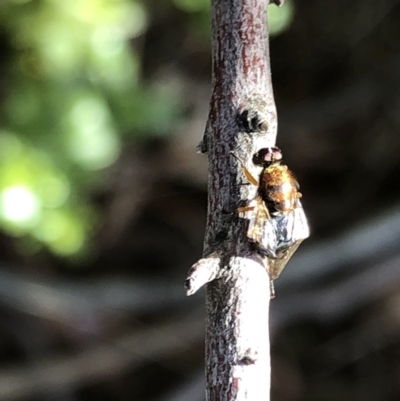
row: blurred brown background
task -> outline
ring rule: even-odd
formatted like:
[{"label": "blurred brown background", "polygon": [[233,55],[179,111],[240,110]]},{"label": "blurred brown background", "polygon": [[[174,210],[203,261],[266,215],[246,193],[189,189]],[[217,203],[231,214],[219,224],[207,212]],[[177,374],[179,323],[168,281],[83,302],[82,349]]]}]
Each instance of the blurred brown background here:
[{"label": "blurred brown background", "polygon": [[[188,269],[201,254],[206,212],[207,159],[194,151],[202,136],[208,109],[211,70],[208,0],[2,0],[0,8],[0,400],[41,400],[82,401],[98,400],[200,401],[204,399],[203,367],[204,298],[202,293],[186,299],[182,285]],[[271,313],[273,401],[400,400],[400,33],[400,2],[395,0],[311,1],[292,0],[279,9],[270,5],[272,74],[279,117],[278,145],[298,178],[312,232],[276,283],[278,297],[272,302]]]}]

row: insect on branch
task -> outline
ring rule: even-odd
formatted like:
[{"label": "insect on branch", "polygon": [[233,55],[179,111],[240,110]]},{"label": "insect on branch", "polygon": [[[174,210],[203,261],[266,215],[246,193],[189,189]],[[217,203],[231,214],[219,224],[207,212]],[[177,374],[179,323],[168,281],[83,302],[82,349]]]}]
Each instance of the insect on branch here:
[{"label": "insect on branch", "polygon": [[[206,309],[206,395],[207,401],[248,401],[269,400],[270,382],[270,358],[268,318],[270,297],[274,295],[273,282],[278,276],[302,240],[308,236],[308,225],[301,205],[298,184],[290,170],[282,162],[282,153],[275,145],[277,130],[277,118],[271,79],[266,10],[270,0],[212,0],[212,13],[213,88],[209,115],[203,140],[198,149],[208,155],[209,167],[207,224],[202,258],[190,269],[185,286],[188,295],[192,295],[207,282]],[[281,5],[283,0],[274,0],[274,4]]]}]

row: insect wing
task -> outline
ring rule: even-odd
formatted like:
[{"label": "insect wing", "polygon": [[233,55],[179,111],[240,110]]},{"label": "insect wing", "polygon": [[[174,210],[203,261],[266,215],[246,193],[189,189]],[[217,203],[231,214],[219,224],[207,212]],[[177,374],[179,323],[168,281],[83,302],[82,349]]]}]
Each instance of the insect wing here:
[{"label": "insect wing", "polygon": [[254,217],[250,221],[248,231],[248,237],[257,247],[257,251],[264,256],[271,257],[276,257],[276,251],[278,244],[275,225],[271,218],[268,210],[265,204],[261,198],[257,198],[257,205],[255,209]]},{"label": "insect wing", "polygon": [[280,251],[277,258],[269,258],[268,265],[268,272],[272,281],[279,277],[284,268],[300,244],[301,244],[302,240],[298,240],[290,246],[285,249]]},{"label": "insect wing", "polygon": [[284,249],[290,246],[296,242],[308,238],[310,234],[309,230],[309,226],[303,209],[300,201],[297,202],[297,207],[288,213],[279,214],[273,217],[275,228],[277,235],[277,250]]},{"label": "insect wing", "polygon": [[300,202],[298,202],[298,206],[291,212],[286,214],[281,214],[273,217],[272,222],[274,223],[277,240],[276,258],[269,258],[268,266],[270,277],[273,280],[279,276],[286,265],[303,240],[309,237],[309,226],[303,209]]}]

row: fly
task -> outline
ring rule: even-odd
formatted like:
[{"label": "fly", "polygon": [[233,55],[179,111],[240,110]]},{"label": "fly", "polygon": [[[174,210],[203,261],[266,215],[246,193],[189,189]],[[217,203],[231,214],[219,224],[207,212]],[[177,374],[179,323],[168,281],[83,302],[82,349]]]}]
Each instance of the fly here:
[{"label": "fly", "polygon": [[241,164],[244,174],[249,182],[258,188],[255,200],[255,204],[239,208],[238,212],[252,212],[248,229],[247,236],[254,245],[257,252],[264,258],[268,258],[267,268],[270,279],[270,288],[271,298],[275,298],[274,280],[279,276],[293,254],[303,240],[309,237],[309,228],[305,214],[300,201],[301,195],[298,182],[287,166],[282,164],[282,151],[276,147],[270,147],[259,150],[253,157],[254,164],[263,168],[257,180],[244,165],[242,161],[234,154]]}]

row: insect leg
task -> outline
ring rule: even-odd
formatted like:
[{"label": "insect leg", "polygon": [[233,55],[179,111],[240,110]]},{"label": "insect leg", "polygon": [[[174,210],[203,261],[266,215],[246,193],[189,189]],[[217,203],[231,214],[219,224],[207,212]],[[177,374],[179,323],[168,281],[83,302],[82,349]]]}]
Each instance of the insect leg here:
[{"label": "insect leg", "polygon": [[258,180],[255,178],[245,166],[242,160],[233,152],[230,153],[238,160],[242,167],[242,170],[248,181],[255,186],[258,186],[259,184]]},{"label": "insect leg", "polygon": [[270,282],[270,297],[271,299],[275,298],[275,293],[274,280],[271,279]]},{"label": "insect leg", "polygon": [[245,207],[241,207],[237,209],[238,214],[239,213],[243,213],[249,211],[253,211],[255,208],[255,206],[243,206]]}]

